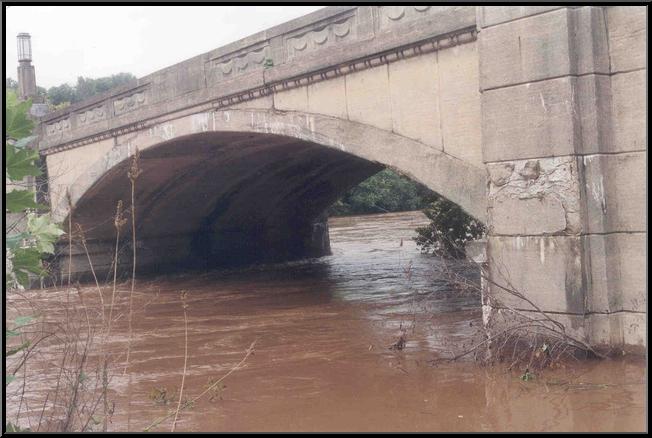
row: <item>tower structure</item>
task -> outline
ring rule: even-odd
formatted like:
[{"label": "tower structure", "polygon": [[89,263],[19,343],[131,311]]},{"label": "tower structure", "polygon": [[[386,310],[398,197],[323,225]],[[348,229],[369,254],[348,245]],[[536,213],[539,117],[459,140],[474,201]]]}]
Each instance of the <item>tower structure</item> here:
[{"label": "tower structure", "polygon": [[19,33],[17,37],[18,59],[19,64],[17,72],[18,80],[18,86],[19,96],[22,101],[30,98],[34,99],[37,95],[37,89],[35,75],[35,68],[31,63],[32,59],[31,36],[27,33]]}]

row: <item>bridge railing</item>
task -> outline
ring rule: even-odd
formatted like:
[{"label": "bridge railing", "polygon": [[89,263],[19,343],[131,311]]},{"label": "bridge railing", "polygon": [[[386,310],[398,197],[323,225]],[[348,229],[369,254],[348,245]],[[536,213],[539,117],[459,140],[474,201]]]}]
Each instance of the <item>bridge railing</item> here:
[{"label": "bridge railing", "polygon": [[475,7],[467,6],[338,6],[325,8],[158,71],[135,81],[45,116],[41,119],[39,148],[43,154],[53,153],[145,127],[150,120],[183,110],[203,111],[208,108],[221,108],[284,90],[323,80],[411,56],[474,40],[476,36]]}]

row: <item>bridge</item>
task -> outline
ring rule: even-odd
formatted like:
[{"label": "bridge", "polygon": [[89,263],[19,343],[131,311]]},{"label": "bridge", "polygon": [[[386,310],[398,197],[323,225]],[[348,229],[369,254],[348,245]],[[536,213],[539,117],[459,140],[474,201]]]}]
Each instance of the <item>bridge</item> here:
[{"label": "bridge", "polygon": [[[115,238],[113,218],[119,199],[130,207],[131,187],[127,174],[131,158],[138,149],[141,172],[135,186],[139,266],[142,270],[221,265],[234,262],[275,261],[328,254],[329,246],[324,210],[344,192],[387,166],[421,183],[455,203],[488,226],[486,252],[478,255],[488,267],[482,306],[486,325],[509,317],[505,305],[536,316],[537,308],[565,325],[567,330],[594,346],[645,347],[647,290],[646,285],[646,11],[644,7],[472,6],[336,6],[323,9],[156,72],[124,86],[42,117],[38,143],[47,165],[50,204],[56,220],[81,224],[96,270],[110,270]],[[80,273],[90,270],[83,247],[73,242],[73,271]],[[520,290],[528,299],[515,301],[500,285]],[[61,246],[63,256],[68,257],[65,241]]]}]

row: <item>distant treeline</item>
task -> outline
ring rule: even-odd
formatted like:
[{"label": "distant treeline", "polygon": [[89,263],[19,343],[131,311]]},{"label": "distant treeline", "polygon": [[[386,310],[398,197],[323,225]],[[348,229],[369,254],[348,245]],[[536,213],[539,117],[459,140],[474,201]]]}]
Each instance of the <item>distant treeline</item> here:
[{"label": "distant treeline", "polygon": [[440,197],[424,186],[396,173],[389,169],[385,169],[369,178],[346,193],[329,208],[329,216],[340,216],[364,214],[394,212],[418,210],[426,208],[429,204]]},{"label": "distant treeline", "polygon": [[[127,83],[136,79],[134,75],[130,73],[120,73],[109,76],[98,78],[92,78],[78,77],[76,85],[72,86],[66,83],[58,86],[51,87],[47,90],[42,87],[37,87],[38,95],[45,98],[47,103],[54,109],[62,108],[93,96],[107,91],[114,87]],[[6,89],[12,89],[17,90],[18,86],[17,82],[10,78],[6,78]]]}]

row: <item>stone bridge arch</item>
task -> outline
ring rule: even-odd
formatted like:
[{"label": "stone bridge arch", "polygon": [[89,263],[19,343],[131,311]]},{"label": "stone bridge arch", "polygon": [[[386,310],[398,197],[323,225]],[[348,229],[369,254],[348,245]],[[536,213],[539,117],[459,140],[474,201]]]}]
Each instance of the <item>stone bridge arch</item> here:
[{"label": "stone bridge arch", "polygon": [[[174,156],[173,142],[248,132],[269,139],[293,139],[304,146],[313,144],[336,162],[338,152],[353,162],[349,175],[371,173],[376,165],[389,165],[443,194],[488,224],[487,253],[489,285],[483,295],[485,322],[496,327],[510,318],[501,312],[504,303],[536,316],[539,308],[566,325],[568,331],[596,346],[645,346],[647,292],[645,267],[646,219],[646,31],[645,8],[579,6],[331,6],[145,76],[125,86],[42,117],[39,147],[47,162],[50,202],[57,220],[67,216],[64,188],[70,187],[76,214],[102,209],[83,209],[88,199],[101,199],[100,176],[125,175],[124,162],[137,145],[145,154],[166,150]],[[537,306],[515,302],[494,284],[508,281]],[[158,253],[179,247],[172,244],[156,249]],[[104,249],[99,244],[94,254],[102,256]]]},{"label": "stone bridge arch", "polygon": [[[187,115],[132,133],[127,141],[112,147],[76,178],[69,188],[73,211],[73,222],[81,225],[100,260],[96,269],[108,268],[114,236],[112,217],[119,199],[128,208],[130,201],[127,168],[136,149],[140,150],[143,173],[136,184],[137,232],[142,250],[142,266],[159,267],[173,265],[201,266],[202,259],[220,263],[236,260],[251,261],[286,259],[325,254],[329,248],[322,212],[345,191],[385,167],[397,170],[455,202],[476,218],[484,220],[486,206],[484,170],[418,141],[369,125],[324,115],[294,111],[229,109]],[[69,208],[67,197],[61,197],[53,211],[57,219],[67,223]],[[84,256],[78,258],[80,272],[86,269]]]}]

